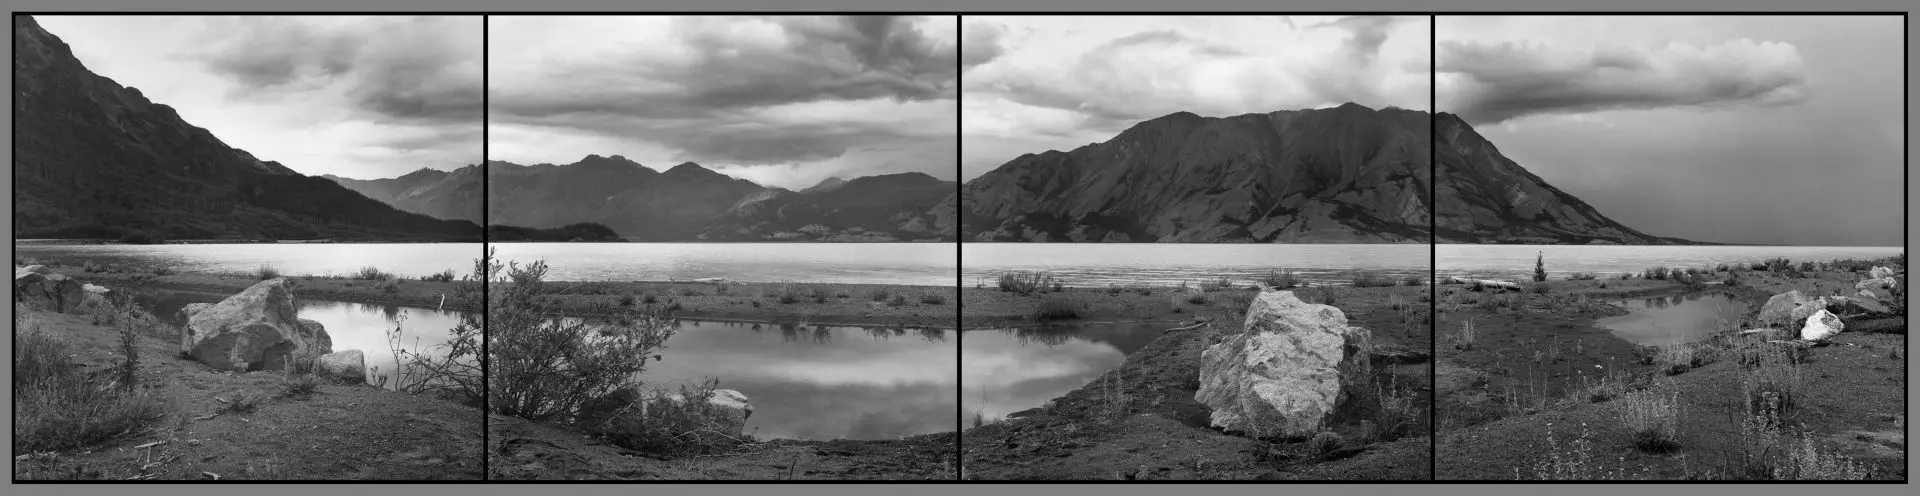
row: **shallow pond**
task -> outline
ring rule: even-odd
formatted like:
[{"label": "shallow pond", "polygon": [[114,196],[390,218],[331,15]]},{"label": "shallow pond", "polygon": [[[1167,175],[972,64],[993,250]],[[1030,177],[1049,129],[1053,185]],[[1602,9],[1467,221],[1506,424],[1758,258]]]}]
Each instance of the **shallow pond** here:
[{"label": "shallow pond", "polygon": [[650,363],[639,378],[649,387],[675,388],[710,378],[719,378],[721,387],[744,392],[754,408],[745,430],[758,438],[837,439],[893,439],[901,436],[953,431],[957,427],[956,331],[938,329],[762,324],[682,319],[663,352],[664,360]]},{"label": "shallow pond", "polygon": [[1697,292],[1674,295],[1631,299],[1614,302],[1629,309],[1630,314],[1600,319],[1594,325],[1609,330],[1613,335],[1640,345],[1656,345],[1693,342],[1708,338],[1716,332],[1738,325],[1748,306],[1723,292]]},{"label": "shallow pond", "polygon": [[1003,418],[1010,413],[1042,406],[1046,402],[1087,384],[1122,363],[1128,355],[1144,347],[1168,329],[1179,326],[1174,323],[1142,323],[1134,322],[966,331],[961,340],[962,408],[970,428],[976,414],[991,420]]}]

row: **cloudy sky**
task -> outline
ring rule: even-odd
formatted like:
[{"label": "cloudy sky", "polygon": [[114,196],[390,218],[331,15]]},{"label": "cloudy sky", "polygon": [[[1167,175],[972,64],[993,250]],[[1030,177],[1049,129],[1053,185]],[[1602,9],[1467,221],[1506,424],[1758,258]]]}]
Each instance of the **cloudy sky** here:
[{"label": "cloudy sky", "polygon": [[150,99],[173,107],[190,123],[207,129],[227,144],[309,175],[331,174],[359,178],[395,177],[423,167],[446,170],[480,162],[482,153],[481,24],[478,16],[305,16],[165,16],[37,16],[40,25],[69,44],[78,58],[93,72],[138,89]]},{"label": "cloudy sky", "polygon": [[1070,149],[1106,140],[1135,123],[1183,110],[1210,117],[1334,106],[1350,101],[1375,108],[1430,109],[1430,25],[1428,16],[1378,16],[1368,17],[1150,16],[966,17],[963,21],[962,177],[971,179],[1025,153]]},{"label": "cloudy sky", "polygon": [[955,179],[957,23],[955,17],[661,16],[494,16],[489,19],[489,158],[524,164],[576,162],[588,154],[620,155],[661,171],[686,161],[769,186],[803,188],[829,178],[919,171],[946,180]]},{"label": "cloudy sky", "polygon": [[1461,115],[1517,163],[1624,224],[1651,234],[1717,242],[1806,245],[1899,245],[1903,243],[1903,34],[1900,16],[1615,17],[1440,17],[1437,22],[1437,108]]}]

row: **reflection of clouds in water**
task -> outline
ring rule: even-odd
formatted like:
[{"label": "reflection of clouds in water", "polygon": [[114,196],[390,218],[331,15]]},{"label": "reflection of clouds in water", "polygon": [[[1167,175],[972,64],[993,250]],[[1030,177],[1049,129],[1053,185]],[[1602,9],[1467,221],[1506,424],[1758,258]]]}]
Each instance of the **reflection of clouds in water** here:
[{"label": "reflection of clouds in water", "polygon": [[756,408],[748,426],[760,437],[839,438],[874,439],[952,430],[956,424],[956,343],[943,337],[930,340],[925,332],[905,329],[841,327],[684,321],[663,352],[665,360],[652,363],[638,378],[654,385],[672,387],[710,377],[719,379],[722,387],[743,391]]},{"label": "reflection of clouds in water", "polygon": [[[1108,344],[1071,339],[1072,334],[975,331],[963,336],[962,372],[963,402],[968,416],[981,409],[988,417],[999,417],[1011,412],[1033,407],[1082,385],[1122,362],[1126,356]],[[1043,336],[1064,336],[1070,339],[1041,346],[1026,344]]]}]

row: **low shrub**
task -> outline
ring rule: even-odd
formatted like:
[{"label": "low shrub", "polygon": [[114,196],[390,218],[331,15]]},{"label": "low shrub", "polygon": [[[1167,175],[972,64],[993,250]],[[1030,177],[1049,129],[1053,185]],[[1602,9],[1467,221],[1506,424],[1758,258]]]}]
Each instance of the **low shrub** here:
[{"label": "low shrub", "polygon": [[1079,305],[1066,296],[1049,296],[1041,301],[1031,315],[1032,320],[1039,321],[1046,321],[1079,318]]},{"label": "low shrub", "polygon": [[281,273],[274,267],[270,265],[261,265],[255,269],[254,275],[257,280],[266,280],[281,277]]},{"label": "low shrub", "polygon": [[1294,271],[1282,269],[1270,269],[1267,275],[1260,281],[1265,285],[1274,289],[1289,289],[1301,286],[1301,282]]},{"label": "low shrub", "polygon": [[351,279],[374,281],[383,281],[395,278],[395,276],[391,273],[383,271],[373,266],[364,266],[355,273],[351,275]]},{"label": "low shrub", "polygon": [[1386,287],[1398,285],[1398,282],[1376,271],[1356,270],[1350,272],[1350,280],[1353,286],[1358,287]]},{"label": "low shrub", "polygon": [[427,275],[420,278],[421,281],[430,282],[451,282],[455,280],[456,276],[454,271],[450,269],[441,272]]},{"label": "low shrub", "polygon": [[1654,390],[1626,391],[1619,403],[1619,420],[1630,436],[1634,446],[1641,451],[1651,453],[1668,453],[1678,449],[1678,420],[1680,416],[1680,405],[1677,392],[1669,393]]}]

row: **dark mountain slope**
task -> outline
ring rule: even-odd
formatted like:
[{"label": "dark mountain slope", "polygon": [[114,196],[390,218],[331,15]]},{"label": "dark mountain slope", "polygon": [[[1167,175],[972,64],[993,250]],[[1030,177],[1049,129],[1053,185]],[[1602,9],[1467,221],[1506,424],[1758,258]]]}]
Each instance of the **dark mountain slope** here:
[{"label": "dark mountain slope", "polygon": [[1683,239],[1652,236],[1627,227],[1601,214],[1592,206],[1552,186],[1505,156],[1490,142],[1453,114],[1441,113],[1435,116],[1437,141],[1436,190],[1439,208],[1436,223],[1438,242],[1492,243],[1615,244],[1698,244]]},{"label": "dark mountain slope", "polygon": [[134,230],[175,238],[314,238],[479,240],[480,226],[470,222],[440,220],[400,211],[322,178],[303,176],[275,162],[263,161],[224,144],[208,131],[185,122],[172,108],[151,102],[138,91],[88,71],[65,43],[27,16],[14,16],[14,120],[15,237],[113,238]]},{"label": "dark mountain slope", "polygon": [[967,183],[959,199],[964,239],[979,241],[1280,242],[1427,242],[1430,206],[1428,117],[1425,113],[1392,108],[1377,111],[1352,103],[1333,108],[1209,118],[1182,112],[1142,122],[1107,141],[1075,149],[1024,155]]}]

